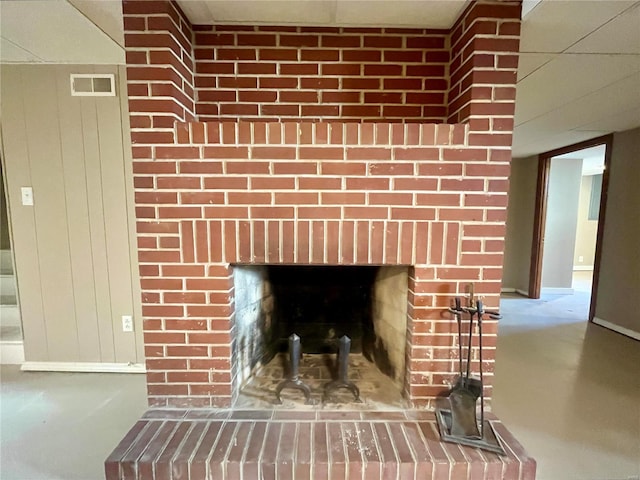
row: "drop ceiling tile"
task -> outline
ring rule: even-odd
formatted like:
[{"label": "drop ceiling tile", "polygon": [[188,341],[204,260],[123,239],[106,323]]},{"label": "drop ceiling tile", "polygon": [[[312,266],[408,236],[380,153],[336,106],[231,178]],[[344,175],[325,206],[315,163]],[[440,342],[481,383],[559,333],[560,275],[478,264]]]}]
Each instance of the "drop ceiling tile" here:
[{"label": "drop ceiling tile", "polygon": [[521,16],[523,19],[543,0],[523,0],[522,3],[522,7]]},{"label": "drop ceiling tile", "polygon": [[339,25],[403,26],[426,28],[448,28],[452,26],[466,4],[466,0],[433,0],[426,2],[411,0],[397,0],[393,1],[383,0],[337,0],[336,21]]},{"label": "drop ceiling tile", "polygon": [[564,147],[610,133],[610,130],[600,131],[579,131],[557,132],[550,133],[546,132],[538,132],[519,128],[514,131],[513,158],[524,158]]},{"label": "drop ceiling tile", "polygon": [[[587,136],[583,139],[591,138],[611,132],[634,128],[640,126],[640,91],[637,87],[640,83],[640,72],[612,84],[598,91],[594,92],[527,122],[518,125],[514,131],[514,151],[519,155],[528,155],[532,153],[539,153],[571,144],[575,138],[575,132],[582,132]],[[567,139],[564,144],[559,144],[563,134]]]},{"label": "drop ceiling tile", "polygon": [[192,23],[199,24],[224,23],[267,24],[286,24],[332,26],[376,26],[434,28],[449,28],[455,21],[469,0],[432,0],[428,2],[412,0],[249,0],[177,0]]},{"label": "drop ceiling tile", "polygon": [[632,7],[621,14],[568,49],[567,52],[576,53],[599,53],[622,54],[640,54],[640,1]]},{"label": "drop ceiling tile", "polygon": [[117,1],[74,0],[68,0],[71,4],[86,16],[124,49],[123,15],[122,17],[122,3]]},{"label": "drop ceiling tile", "polygon": [[560,53],[608,21],[633,5],[634,1],[619,0],[615,1],[591,1],[587,2],[578,0],[542,0],[524,19],[522,27],[520,48],[521,52],[544,53]]},{"label": "drop ceiling tile", "polygon": [[[556,131],[576,129],[583,125],[595,122],[602,117],[607,117],[620,111],[633,107],[637,108],[639,126],[640,123],[640,72],[639,72],[611,84],[597,91],[590,93],[521,125],[544,125],[547,129]],[[597,131],[603,129],[596,126]]]},{"label": "drop ceiling tile", "polygon": [[[197,2],[192,3],[204,3],[209,13],[210,19],[202,21],[198,18],[196,23],[204,24],[219,23],[232,23],[284,25],[288,24],[305,25],[324,25],[332,23],[335,6],[335,0],[298,0],[294,1],[280,0],[245,0],[241,1],[233,0],[220,1]],[[200,8],[193,8],[189,10],[193,13],[201,12]],[[189,4],[193,2],[182,0],[181,5]]]},{"label": "drop ceiling tile", "polygon": [[558,54],[548,54],[526,53],[522,53],[519,55],[518,74],[518,81],[523,79],[550,61],[557,57]]},{"label": "drop ceiling tile", "polygon": [[603,130],[607,132],[614,132],[627,130],[639,127],[640,125],[640,107],[634,106],[625,110],[619,110],[610,114],[609,116],[599,118],[595,121],[588,124],[581,125],[576,131],[585,132],[599,131]]},{"label": "drop ceiling tile", "polygon": [[47,62],[54,63],[121,64],[125,62],[124,50],[86,17],[66,1],[52,1],[42,0],[20,1],[2,0],[2,14],[0,18],[2,36]]},{"label": "drop ceiling tile", "polygon": [[0,37],[0,57],[2,62],[13,63],[29,63],[42,62],[43,60],[39,57],[2,37]]},{"label": "drop ceiling tile", "polygon": [[207,5],[207,2],[201,1],[197,1],[177,0],[178,4],[189,20],[194,25],[205,25],[214,23],[213,15]]},{"label": "drop ceiling tile", "polygon": [[516,125],[522,124],[555,109],[570,103],[575,100],[640,71],[640,56],[630,58],[622,56],[602,55],[572,55],[563,54],[543,66],[519,82],[517,86],[516,109]]}]

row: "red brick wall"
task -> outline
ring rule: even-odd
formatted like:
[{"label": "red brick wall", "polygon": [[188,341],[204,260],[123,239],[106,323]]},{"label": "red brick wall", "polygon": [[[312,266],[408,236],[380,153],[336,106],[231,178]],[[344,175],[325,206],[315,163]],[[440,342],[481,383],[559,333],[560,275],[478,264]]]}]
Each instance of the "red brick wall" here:
[{"label": "red brick wall", "polygon": [[[228,405],[232,398],[233,286],[229,262],[411,264],[407,352],[406,395],[416,405],[428,405],[456,374],[455,323],[441,313],[455,294],[462,294],[470,281],[489,306],[497,307],[501,281],[514,98],[519,8],[508,2],[472,3],[445,38],[452,46],[447,110],[442,110],[441,89],[436,104],[443,117],[425,117],[425,104],[417,114],[380,120],[389,98],[368,103],[366,93],[385,94],[390,77],[386,66],[366,79],[366,64],[357,62],[362,81],[374,79],[381,91],[360,90],[357,102],[339,101],[327,104],[335,114],[305,116],[306,101],[295,100],[293,85],[302,87],[304,77],[317,80],[315,108],[325,106],[322,95],[350,93],[343,89],[325,88],[356,74],[326,74],[326,65],[342,66],[344,62],[302,59],[303,52],[316,51],[342,59],[349,46],[329,47],[323,38],[355,38],[363,46],[375,37],[383,63],[387,49],[401,55],[403,49],[389,46],[383,38],[400,38],[405,49],[415,32],[348,31],[337,37],[334,30],[312,33],[300,29],[246,32],[238,28],[218,32],[226,45],[212,51],[212,34],[196,28],[195,56],[211,55],[216,61],[196,60],[196,113],[203,122],[176,123],[175,128],[153,126],[154,119],[178,114],[153,109],[152,87],[157,81],[139,76],[149,67],[149,76],[155,67],[135,63],[137,77],[129,78],[129,87],[142,94],[130,96],[138,238],[150,404],[159,405]],[[164,32],[147,31],[149,38],[132,45],[126,31],[127,51],[142,59],[172,38]],[[241,73],[240,64],[260,70],[262,51],[296,51],[297,60],[265,60],[269,73]],[[490,396],[496,327],[495,322],[486,322],[486,384]],[[145,2],[125,2],[126,26],[142,15],[149,26],[150,18],[139,12]],[[240,45],[243,35],[261,35],[278,45]],[[281,86],[264,87],[272,94],[261,97],[263,79],[290,79]],[[234,71],[204,74],[201,68],[231,63]],[[225,114],[222,109],[239,105],[251,105],[251,113]],[[349,116],[350,108],[376,108],[376,115]],[[237,50],[252,58],[233,61],[219,58]],[[395,80],[407,80],[411,61],[399,61],[403,71]],[[283,37],[291,35],[306,45],[283,45]],[[290,116],[272,109],[280,106],[292,107]],[[200,94],[230,91],[218,99]],[[400,100],[409,102],[411,92],[400,91]],[[459,124],[435,125],[446,117]],[[282,75],[282,66],[290,64],[292,73]],[[229,87],[231,79],[250,82]],[[166,64],[163,71],[173,72],[176,65]],[[317,39],[317,48],[305,44]],[[431,46],[420,53],[426,59]],[[217,122],[218,116],[233,121]],[[420,77],[423,87],[430,80]]]},{"label": "red brick wall", "polygon": [[[487,202],[482,179],[459,180],[464,168],[460,160],[466,140],[465,125],[312,123],[213,122],[178,125],[178,146],[156,148],[157,157],[170,158],[177,172],[156,177],[156,182],[162,181],[168,204],[157,206],[153,218],[162,221],[179,223],[180,241],[175,243],[174,258],[185,263],[255,263],[437,265],[458,263],[459,222],[485,210],[467,209],[461,203],[461,191],[466,190],[467,203]],[[137,199],[141,204],[146,197],[139,191]],[[447,305],[448,296],[438,303]]]},{"label": "red brick wall", "polygon": [[450,89],[448,93],[448,123],[468,122],[473,131],[490,131],[496,134],[501,134],[502,145],[510,147],[512,131],[518,59],[520,26],[520,5],[516,2],[475,2],[470,5],[453,26],[450,37],[451,53],[451,62],[449,67],[450,81]]},{"label": "red brick wall", "polygon": [[192,28],[188,20],[178,6],[172,2],[164,1],[125,1],[123,5],[129,105],[133,144],[173,143],[173,126],[176,121],[189,121],[194,119],[195,109],[195,95],[193,69],[194,65],[193,61]]},{"label": "red brick wall", "polygon": [[449,61],[448,32],[439,30],[283,27],[196,26],[195,45],[195,65],[198,100],[197,112],[201,120],[220,119],[303,120],[338,119],[345,121],[444,122],[447,116],[448,65]]}]

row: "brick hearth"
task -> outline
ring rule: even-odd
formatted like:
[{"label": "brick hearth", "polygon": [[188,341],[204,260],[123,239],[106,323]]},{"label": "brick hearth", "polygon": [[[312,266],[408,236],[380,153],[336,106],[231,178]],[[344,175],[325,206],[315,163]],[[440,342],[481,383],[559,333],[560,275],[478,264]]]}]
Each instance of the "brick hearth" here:
[{"label": "brick hearth", "polygon": [[361,412],[329,411],[312,412],[259,410],[153,410],[138,421],[105,463],[107,480],[128,480],[156,478],[177,480],[234,479],[356,480],[403,479],[490,479],[531,480],[535,478],[535,463],[499,421],[493,419],[493,426],[505,445],[506,456],[499,455],[440,441],[433,413],[417,410]]}]

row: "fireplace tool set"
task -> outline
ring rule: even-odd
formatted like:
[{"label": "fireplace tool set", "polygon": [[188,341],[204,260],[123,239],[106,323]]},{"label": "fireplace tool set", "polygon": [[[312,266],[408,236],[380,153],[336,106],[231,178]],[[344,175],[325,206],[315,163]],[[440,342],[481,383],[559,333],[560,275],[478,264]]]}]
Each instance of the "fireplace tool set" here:
[{"label": "fireplace tool set", "polygon": [[[505,453],[489,421],[485,419],[483,384],[482,345],[482,320],[484,315],[496,320],[501,316],[496,312],[485,311],[481,300],[474,301],[472,291],[468,307],[462,307],[460,298],[456,296],[454,307],[447,310],[454,315],[458,328],[459,376],[447,397],[441,400],[436,410],[436,416],[441,436],[444,441],[475,447],[503,455]],[[474,325],[474,319],[477,326],[478,336],[478,349],[479,379],[471,376],[472,349]],[[466,345],[466,355],[463,360],[463,315],[469,315],[469,328]],[[480,420],[477,419],[477,402],[480,398]]]},{"label": "fireplace tool set", "polygon": [[[311,397],[311,388],[299,378],[299,364],[301,356],[301,341],[299,336],[294,333],[289,338],[289,372],[288,377],[279,384],[276,389],[276,404],[282,404],[280,394],[284,388],[292,388],[300,390],[304,393],[306,399],[305,404],[310,405],[314,403]],[[348,336],[344,335],[339,339],[338,364],[338,378],[324,386],[323,400],[327,399],[330,392],[339,388],[346,388],[353,393],[356,402],[360,402],[359,391],[358,387],[348,379],[348,364],[351,340]]]}]

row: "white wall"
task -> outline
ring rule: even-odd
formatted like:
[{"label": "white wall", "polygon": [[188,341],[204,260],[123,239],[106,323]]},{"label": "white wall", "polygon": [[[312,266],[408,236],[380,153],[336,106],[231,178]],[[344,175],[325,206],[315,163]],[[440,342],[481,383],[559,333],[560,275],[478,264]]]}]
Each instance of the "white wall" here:
[{"label": "white wall", "polygon": [[548,200],[543,249],[542,274],[542,280],[541,285],[543,289],[572,289],[573,262],[576,239],[576,229],[578,214],[579,196],[582,173],[582,159],[552,158],[549,179]]},{"label": "white wall", "polygon": [[574,268],[593,268],[594,262],[597,235],[598,219],[592,220],[588,219],[589,213],[589,209],[593,179],[594,175],[584,175],[581,180],[576,237],[576,242],[574,256]]}]

